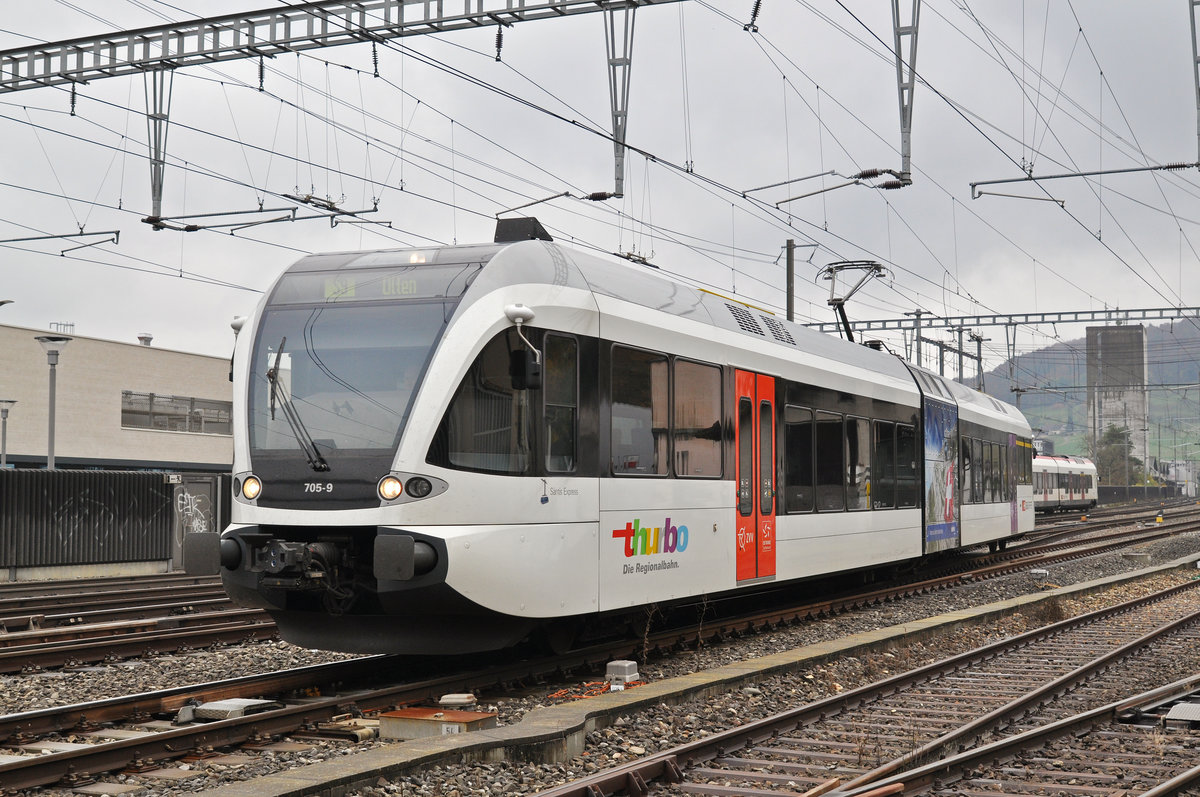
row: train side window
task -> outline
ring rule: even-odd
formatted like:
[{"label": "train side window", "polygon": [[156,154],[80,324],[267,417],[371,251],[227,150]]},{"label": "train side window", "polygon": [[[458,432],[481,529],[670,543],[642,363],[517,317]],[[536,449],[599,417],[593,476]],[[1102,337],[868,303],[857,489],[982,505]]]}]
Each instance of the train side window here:
[{"label": "train side window", "polygon": [[871,504],[873,509],[891,508],[895,506],[896,476],[895,423],[882,421],[873,421],[872,457],[873,481],[871,488]]},{"label": "train side window", "polygon": [[995,441],[988,444],[991,453],[992,475],[990,490],[990,499],[993,503],[1002,501],[1002,465],[1000,453],[1000,447]]},{"label": "train side window", "polygon": [[518,475],[528,473],[531,463],[530,397],[535,391],[513,389],[510,371],[510,352],[512,348],[506,333],[501,333],[486,344],[465,375],[450,403],[430,450],[429,461],[439,464],[444,461],[454,468]]},{"label": "train side window", "polygon": [[992,455],[992,446],[990,442],[986,441],[982,441],[983,482],[982,486],[983,490],[980,500],[983,504],[991,502],[995,479],[994,472],[994,461]]},{"label": "train side window", "polygon": [[989,461],[985,454],[986,446],[983,441],[973,437],[971,441],[973,461],[976,466],[972,475],[972,487],[973,503],[983,503],[987,501],[987,496],[985,492],[986,474],[989,468]]},{"label": "train side window", "polygon": [[784,484],[784,511],[788,513],[811,512],[814,507],[814,487],[813,454],[814,432],[812,410],[787,404],[784,410],[784,427],[783,454],[784,470],[782,477]]},{"label": "train side window", "polygon": [[547,333],[544,344],[543,390],[545,427],[545,466],[547,472],[560,473],[570,473],[576,470],[577,450],[578,381],[578,345],[576,339]]},{"label": "train side window", "polygon": [[964,436],[960,438],[960,473],[959,484],[960,498],[962,505],[974,503],[974,494],[972,482],[977,465],[972,456],[971,438]]},{"label": "train side window", "polygon": [[722,470],[721,369],[715,366],[677,359],[674,364],[674,414],[672,420],[672,436],[676,476],[683,477],[721,478]]},{"label": "train side window", "polygon": [[897,424],[896,432],[897,492],[897,507],[916,507],[920,490],[918,486],[918,460],[916,431],[914,425],[904,424]]},{"label": "train side window", "polygon": [[1006,445],[999,446],[1001,458],[1001,471],[1002,475],[1001,486],[1001,500],[1006,501],[1012,501],[1012,492],[1011,487],[1013,483],[1012,463],[1010,460],[1010,448]]},{"label": "train side window", "polygon": [[870,428],[868,419],[847,417],[845,425],[846,455],[847,508],[851,510],[870,509],[871,478],[870,463]]},{"label": "train side window", "polygon": [[660,353],[615,346],[612,351],[611,397],[612,415],[611,437],[612,471],[618,475],[666,475],[668,466],[667,445],[669,394],[667,356]]},{"label": "train side window", "polygon": [[994,463],[992,457],[991,444],[987,441],[981,441],[982,465],[982,492],[980,498],[980,503],[989,503],[992,499],[992,492],[994,485],[994,473],[993,469]]},{"label": "train side window", "polygon": [[845,446],[842,415],[826,412],[816,412],[816,436],[815,440],[817,505],[818,511],[842,511],[845,507],[845,469],[844,458]]}]

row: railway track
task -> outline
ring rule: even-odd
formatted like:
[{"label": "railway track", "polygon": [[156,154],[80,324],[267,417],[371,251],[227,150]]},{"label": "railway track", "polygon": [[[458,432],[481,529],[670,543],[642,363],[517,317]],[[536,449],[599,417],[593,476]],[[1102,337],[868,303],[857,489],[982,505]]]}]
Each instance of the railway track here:
[{"label": "railway track", "polygon": [[21,582],[0,587],[0,639],[7,633],[97,623],[195,613],[232,607],[218,577],[193,577],[179,574],[163,576],[46,582],[35,584]]},{"label": "railway track", "polygon": [[165,575],[55,582],[10,584],[0,588],[0,674],[41,671],[45,669],[89,664],[276,637],[275,625],[264,611],[236,608],[225,593],[219,578],[169,574]]},{"label": "railway track", "polygon": [[921,793],[945,797],[995,797],[999,794],[1022,795],[1062,793],[1080,797],[1110,797],[1137,794],[1148,797],[1195,793],[1200,784],[1200,770],[1195,753],[1200,737],[1191,720],[1200,704],[1200,676],[1193,675],[1160,688],[1071,716],[948,758],[889,780],[839,794]]},{"label": "railway track", "polygon": [[1119,528],[1135,524],[1148,524],[1157,523],[1160,516],[1164,522],[1179,522],[1200,517],[1200,506],[1189,503],[1179,506],[1154,508],[1135,512],[1114,513],[1104,516],[1089,513],[1070,520],[1059,519],[1054,523],[1039,524],[1035,530],[1024,535],[1021,541],[1041,542],[1080,533],[1081,528],[1086,528],[1096,531]]},{"label": "railway track", "polygon": [[663,793],[729,795],[805,794],[812,789],[835,789],[839,793],[886,794],[873,789],[906,785],[905,772],[952,756],[997,734],[1015,734],[1033,725],[1040,727],[1079,714],[1080,706],[1101,707],[1149,682],[1156,688],[1182,670],[1200,672],[1200,583],[1190,582],[1147,598],[1069,620],[725,732],[542,793],[548,797],[597,797],[614,794],[648,794],[652,785]]},{"label": "railway track", "polygon": [[1077,511],[1037,515],[1036,526],[1053,525],[1057,523],[1070,522],[1070,518],[1084,515],[1093,520],[1134,520],[1152,517],[1159,511],[1193,513],[1199,511],[1195,499],[1175,499],[1166,501],[1100,507],[1084,512]]},{"label": "railway track", "polygon": [[[85,665],[276,637],[275,625],[264,611],[236,609],[226,598],[196,601],[196,590],[220,590],[219,582],[192,583],[186,578],[169,587],[140,584],[134,588],[115,586],[101,590],[91,605],[105,604],[103,609],[47,614],[37,628],[0,634],[0,674],[37,671],[59,667]],[[951,587],[967,581],[986,579],[1107,552],[1179,534],[1200,531],[1200,521],[1170,523],[1103,534],[1091,527],[1074,532],[1088,535],[1084,540],[1060,539],[1043,540],[974,559],[960,559],[931,579],[901,581],[876,590],[860,590],[783,607],[741,612],[741,619],[727,619],[723,627],[741,630],[766,628]],[[722,626],[714,623],[707,629],[693,631],[689,624],[673,632],[664,628],[663,637],[687,641],[697,634],[706,639],[720,634]],[[87,592],[76,586],[65,590],[61,586],[52,599],[68,603]],[[179,600],[163,601],[163,589],[186,590]],[[129,595],[133,605],[122,608],[119,595]],[[137,616],[137,620],[107,620],[112,617]]]},{"label": "railway track", "polygon": [[[372,657],[307,668],[0,717],[0,744],[21,755],[18,760],[0,762],[0,783],[20,789],[65,782],[76,786],[101,773],[131,767],[145,769],[196,751],[237,745],[299,732],[345,738],[365,733],[359,724],[339,722],[338,717],[362,716],[408,704],[421,702],[448,692],[474,690],[551,678],[576,669],[589,670],[598,662],[631,654],[633,648],[608,646],[534,661],[511,661],[467,671],[460,666],[447,676],[445,662],[403,660],[398,657]],[[1151,612],[1132,604],[1093,616],[1121,616],[1119,635],[1097,643],[1097,647],[1119,648],[1154,623],[1135,614]],[[209,722],[194,722],[195,709],[219,701],[251,699],[245,714]],[[1060,623],[1043,643],[1071,653],[1057,668],[1066,671],[1079,657],[1076,641],[1065,637],[1073,623]],[[678,632],[669,632],[641,642],[664,650],[680,643]],[[402,661],[409,677],[381,684],[379,680]],[[730,634],[731,626],[713,626],[712,635]],[[1193,582],[1175,590],[1194,596]],[[1032,646],[1031,637],[1014,643],[1017,649]],[[1129,653],[1148,643],[1147,639],[1136,639]],[[848,696],[861,702],[866,692],[854,692]],[[919,684],[930,676],[919,673],[912,681]],[[1200,597],[1195,597],[1193,608],[1200,612]],[[58,742],[65,737],[73,740],[65,746]],[[982,656],[998,657],[998,649]],[[1072,632],[1088,636],[1087,629]]]}]

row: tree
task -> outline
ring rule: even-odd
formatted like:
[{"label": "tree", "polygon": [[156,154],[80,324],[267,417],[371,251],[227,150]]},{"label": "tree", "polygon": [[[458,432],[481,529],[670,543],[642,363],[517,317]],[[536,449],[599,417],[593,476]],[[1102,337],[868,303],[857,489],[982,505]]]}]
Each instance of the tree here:
[{"label": "tree", "polygon": [[1110,425],[1096,444],[1092,458],[1096,465],[1101,484],[1115,485],[1144,484],[1143,463],[1139,458],[1132,456],[1132,445],[1131,434],[1128,428]]}]

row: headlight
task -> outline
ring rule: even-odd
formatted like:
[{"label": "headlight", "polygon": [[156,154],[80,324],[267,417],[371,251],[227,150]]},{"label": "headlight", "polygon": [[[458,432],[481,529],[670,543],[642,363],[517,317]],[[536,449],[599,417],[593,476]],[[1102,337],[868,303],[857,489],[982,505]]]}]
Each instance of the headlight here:
[{"label": "headlight", "polygon": [[421,477],[414,477],[409,479],[406,485],[406,489],[411,496],[415,498],[423,498],[429,495],[432,490],[432,484],[428,479]]},{"label": "headlight", "polygon": [[253,501],[260,495],[262,488],[261,480],[254,476],[248,476],[243,481],[241,487],[242,496],[249,500]]},{"label": "headlight", "polygon": [[396,499],[402,495],[403,491],[403,486],[401,481],[394,476],[389,475],[383,478],[379,483],[378,488],[378,492],[381,498],[386,501],[391,501]]}]

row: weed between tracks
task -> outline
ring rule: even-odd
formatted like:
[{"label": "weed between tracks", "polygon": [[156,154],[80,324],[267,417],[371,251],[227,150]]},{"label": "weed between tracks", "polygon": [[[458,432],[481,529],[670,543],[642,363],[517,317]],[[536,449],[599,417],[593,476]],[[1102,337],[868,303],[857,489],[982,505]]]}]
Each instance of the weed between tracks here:
[{"label": "weed between tracks", "polygon": [[1039,603],[1030,613],[1030,616],[1041,625],[1050,625],[1066,619],[1071,615],[1067,612],[1060,599],[1056,598]]}]

